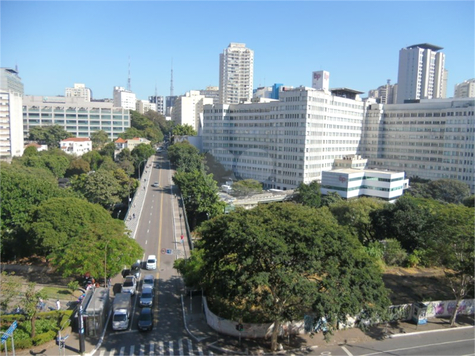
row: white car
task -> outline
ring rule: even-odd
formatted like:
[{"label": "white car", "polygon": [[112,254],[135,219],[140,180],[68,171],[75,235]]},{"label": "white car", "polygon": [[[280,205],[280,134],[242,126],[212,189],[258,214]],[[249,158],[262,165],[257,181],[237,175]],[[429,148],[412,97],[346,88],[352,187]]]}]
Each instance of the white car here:
[{"label": "white car", "polygon": [[152,185],[152,187],[159,187],[159,183],[158,182],[154,182]]},{"label": "white car", "polygon": [[146,269],[148,270],[152,270],[156,269],[157,260],[155,255],[149,255],[147,259],[146,265]]}]

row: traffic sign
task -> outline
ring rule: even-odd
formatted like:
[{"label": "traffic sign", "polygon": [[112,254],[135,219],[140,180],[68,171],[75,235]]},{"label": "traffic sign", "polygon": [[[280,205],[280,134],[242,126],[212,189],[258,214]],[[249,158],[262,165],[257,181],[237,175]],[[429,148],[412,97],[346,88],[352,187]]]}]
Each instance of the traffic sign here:
[{"label": "traffic sign", "polygon": [[18,324],[16,320],[15,320],[3,335],[2,335],[1,339],[1,343],[4,344],[8,338],[12,335],[15,329],[17,328]]},{"label": "traffic sign", "polygon": [[165,254],[166,253],[166,249],[164,248],[161,249],[161,254]]},{"label": "traffic sign", "polygon": [[171,249],[166,249],[166,253],[167,255],[171,255],[173,252],[173,250]]}]

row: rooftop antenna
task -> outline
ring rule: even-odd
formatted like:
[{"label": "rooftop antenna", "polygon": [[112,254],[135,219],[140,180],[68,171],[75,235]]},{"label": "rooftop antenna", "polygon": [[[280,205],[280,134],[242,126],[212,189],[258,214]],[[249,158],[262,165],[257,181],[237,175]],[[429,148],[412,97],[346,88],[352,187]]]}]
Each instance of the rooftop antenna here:
[{"label": "rooftop antenna", "polygon": [[130,66],[130,57],[129,55],[128,68],[128,75],[127,90],[130,91],[131,91],[131,83]]},{"label": "rooftop antenna", "polygon": [[171,69],[171,73],[170,90],[170,96],[172,97],[174,95],[173,92],[174,91],[173,84],[173,60],[172,58]]}]

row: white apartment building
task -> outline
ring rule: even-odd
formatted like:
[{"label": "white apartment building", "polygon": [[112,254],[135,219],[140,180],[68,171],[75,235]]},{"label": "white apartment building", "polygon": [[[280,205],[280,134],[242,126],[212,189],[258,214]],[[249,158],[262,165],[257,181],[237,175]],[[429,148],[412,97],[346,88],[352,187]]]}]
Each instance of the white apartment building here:
[{"label": "white apartment building", "polygon": [[22,105],[24,90],[22,81],[18,75],[18,71],[10,68],[0,68],[0,159],[10,159],[15,156],[21,156],[24,150]]},{"label": "white apartment building", "polygon": [[65,152],[73,155],[80,156],[92,150],[92,141],[88,138],[68,138],[60,141],[60,149]]},{"label": "white apartment building", "polygon": [[220,104],[237,104],[243,101],[247,101],[252,98],[253,90],[253,78],[254,56],[254,51],[247,49],[243,43],[230,43],[228,47],[220,55],[219,91],[220,99]]},{"label": "white apartment building", "polygon": [[375,99],[377,103],[384,104],[394,104],[396,103],[397,91],[397,83],[396,85],[392,85],[390,84],[390,80],[388,80],[386,85],[383,85],[374,90],[370,90],[367,97]]},{"label": "white apartment building", "polygon": [[396,171],[405,171],[408,178],[417,176],[421,178],[434,180],[441,179],[456,179],[469,185],[472,193],[475,193],[474,180],[475,118],[474,114],[475,99],[454,99],[443,99],[421,100],[415,103],[385,105],[373,103],[368,105],[365,117],[360,152],[363,157],[368,158],[368,166]]},{"label": "white apartment building", "polygon": [[331,192],[335,192],[345,199],[349,199],[363,196],[380,198],[385,200],[392,201],[403,195],[403,191],[409,187],[409,184],[404,172],[392,172],[380,170],[366,170],[346,168],[342,168],[323,172],[322,173],[321,192],[324,196]]},{"label": "white apartment building", "polygon": [[122,87],[114,87],[113,94],[113,101],[114,107],[121,107],[125,109],[132,110],[136,110],[136,94],[130,91],[129,91]]},{"label": "white apartment building", "polygon": [[65,91],[65,96],[68,97],[78,97],[82,98],[87,102],[91,101],[92,97],[91,89],[87,88],[86,88],[85,84],[77,83],[75,83],[73,88],[66,88]]},{"label": "white apartment building", "polygon": [[205,88],[207,89],[203,89],[199,91],[201,95],[205,96],[207,98],[212,98],[213,100],[213,104],[219,104],[219,87],[217,86],[209,86]]},{"label": "white apartment building", "polygon": [[151,103],[150,101],[146,100],[137,100],[136,103],[136,108],[135,110],[139,112],[141,114],[143,114],[150,110],[152,111],[156,111],[157,107],[155,103]]},{"label": "white apartment building", "polygon": [[164,97],[155,95],[156,96],[149,96],[149,102],[155,104],[157,112],[162,115],[165,115],[165,110]]},{"label": "white apartment building", "polygon": [[474,98],[475,96],[475,78],[473,79],[467,80],[462,83],[460,83],[455,85],[454,96],[456,98]]},{"label": "white apartment building", "polygon": [[197,131],[201,130],[202,124],[203,106],[209,104],[213,104],[213,98],[208,98],[200,94],[200,91],[188,91],[184,96],[180,96],[176,99],[173,110],[171,114],[172,120],[178,125],[184,125],[186,124],[191,126]]},{"label": "white apartment building", "polygon": [[360,143],[364,113],[364,103],[359,97],[360,92],[345,88],[333,89],[328,92],[306,87],[292,89],[283,88],[279,95],[279,100],[267,100],[267,102],[234,104],[204,105],[203,150],[210,153],[228,169],[232,170],[237,178],[255,179],[263,183],[265,189],[294,189],[300,182],[309,183],[315,180],[321,181],[322,171],[331,170],[335,159],[356,154]]},{"label": "white apartment building", "polygon": [[107,102],[97,101],[87,102],[82,98],[72,97],[68,98],[62,97],[24,96],[23,101],[23,134],[26,139],[28,137],[30,128],[36,126],[44,126],[59,125],[73,136],[80,138],[91,137],[92,133],[103,129],[108,135],[111,140],[117,138],[119,134],[130,128],[130,115],[129,111],[121,107],[114,107],[112,102]]},{"label": "white apartment building", "polygon": [[403,103],[407,100],[446,98],[447,76],[447,72],[445,69],[445,56],[443,52],[438,52],[444,48],[425,43],[411,46],[401,49],[399,53],[398,84],[396,104]]}]

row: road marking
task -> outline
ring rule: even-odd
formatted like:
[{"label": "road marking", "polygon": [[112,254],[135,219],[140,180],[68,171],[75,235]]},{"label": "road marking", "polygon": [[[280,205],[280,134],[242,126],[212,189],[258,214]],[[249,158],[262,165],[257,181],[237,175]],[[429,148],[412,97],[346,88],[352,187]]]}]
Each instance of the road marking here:
[{"label": "road marking", "polygon": [[349,356],[353,356],[352,354],[346,347],[342,346],[341,347],[345,353]]},{"label": "road marking", "polygon": [[204,354],[201,347],[198,345],[197,348],[199,355],[199,356],[203,356]]},{"label": "road marking", "polygon": [[160,356],[163,356],[164,354],[164,348],[163,341],[159,341],[158,344],[158,351]]},{"label": "road marking", "polygon": [[366,354],[360,356],[366,356],[382,354],[387,354],[392,353],[397,351],[401,351],[413,349],[428,347],[435,346],[465,342],[469,341],[473,342],[475,340],[473,339],[462,339],[464,340],[450,341],[445,342],[430,344],[420,345],[411,347],[395,349],[391,350],[385,350],[377,352]]},{"label": "road marking", "polygon": [[152,342],[150,342],[150,356],[154,356],[155,346],[156,345]]},{"label": "road marking", "polygon": [[170,356],[174,356],[173,345],[173,341],[169,341],[169,354]]},{"label": "road marking", "polygon": [[[147,245],[147,240],[145,240],[145,245]],[[147,230],[147,232],[148,232],[148,231]]]},{"label": "road marking", "polygon": [[192,343],[191,339],[187,339],[188,345],[188,355],[190,356],[194,356],[192,345]]},{"label": "road marking", "polygon": [[132,345],[130,347],[130,356],[133,356],[134,355],[134,351],[135,347],[136,346]]},{"label": "road marking", "polygon": [[147,235],[149,233],[149,229],[147,229]]},{"label": "road marking", "polygon": [[119,355],[122,356],[124,355],[125,347],[126,346],[122,346],[119,351]]},{"label": "road marking", "polygon": [[182,339],[178,339],[178,344],[179,354],[180,356],[184,356],[183,349]]},{"label": "road marking", "polygon": [[144,351],[144,345],[140,345],[139,356],[143,356],[144,354],[145,349]]}]

